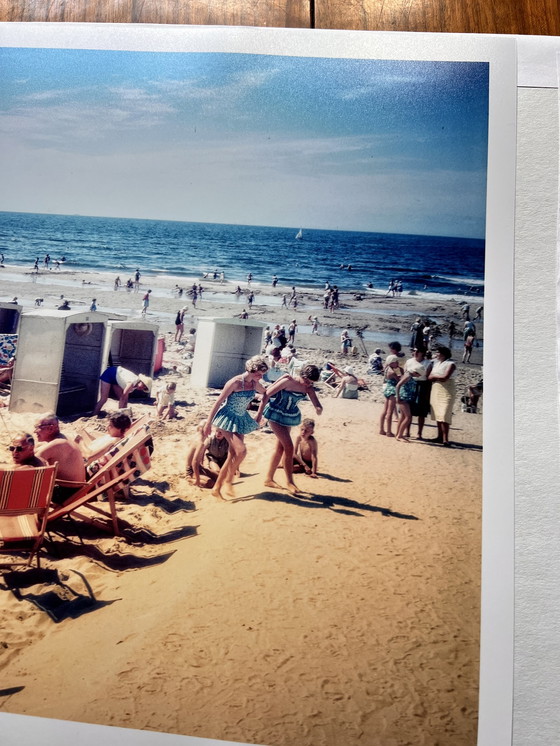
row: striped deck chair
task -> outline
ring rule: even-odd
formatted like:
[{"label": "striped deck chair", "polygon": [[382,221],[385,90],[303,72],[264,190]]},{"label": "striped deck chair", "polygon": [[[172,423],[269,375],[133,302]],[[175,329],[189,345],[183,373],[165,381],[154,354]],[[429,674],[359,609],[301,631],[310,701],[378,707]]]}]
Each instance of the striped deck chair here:
[{"label": "striped deck chair", "polygon": [[[107,446],[105,450],[101,451],[90,457],[84,456],[85,463],[88,468],[88,472],[93,471],[89,468],[95,461],[105,463],[109,460],[105,457],[116,448],[127,442],[133,436],[140,432],[148,432],[150,423],[153,418],[149,413],[132,422],[131,426],[120,441]],[[77,432],[87,444],[99,437],[99,432],[93,433],[84,428]]]},{"label": "striped deck chair", "polygon": [[56,476],[57,464],[43,467],[23,469],[0,469],[0,554],[29,554],[29,561],[15,560],[1,563],[0,568],[24,564],[30,565],[34,555],[37,559],[37,567],[40,567],[39,550],[44,538],[48,510],[50,505]]},{"label": "striped deck chair", "polygon": [[[61,506],[53,506],[47,517],[47,525],[63,516],[70,515],[109,531],[116,535],[121,535],[116,508],[116,500],[128,497],[130,485],[151,467],[151,453],[153,449],[152,437],[148,429],[144,429],[127,439],[123,439],[111,450],[109,460],[90,476],[86,483],[73,483],[60,480],[56,483],[65,488],[75,488],[74,492]],[[109,512],[96,503],[102,497],[106,498],[109,504]],[[83,512],[85,510],[95,513],[94,517]],[[98,514],[104,518],[97,518]]]}]

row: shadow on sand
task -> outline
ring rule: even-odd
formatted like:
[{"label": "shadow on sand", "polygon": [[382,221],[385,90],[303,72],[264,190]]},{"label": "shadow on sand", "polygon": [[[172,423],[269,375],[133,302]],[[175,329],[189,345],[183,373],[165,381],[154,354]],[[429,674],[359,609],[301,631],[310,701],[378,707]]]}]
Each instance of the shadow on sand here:
[{"label": "shadow on sand", "polygon": [[86,578],[79,572],[71,570],[65,572],[73,573],[81,579],[83,587],[81,592],[74,589],[67,582],[62,580],[57,570],[47,569],[30,569],[22,571],[15,571],[4,573],[0,587],[11,591],[18,601],[28,601],[47,614],[56,624],[70,618],[74,619],[84,614],[114,603],[114,601],[101,601],[97,600]]},{"label": "shadow on sand", "polygon": [[360,502],[342,497],[305,492],[295,495],[288,492],[278,491],[264,491],[252,496],[232,499],[228,501],[233,503],[255,499],[288,504],[300,507],[316,509],[328,509],[334,512],[364,518],[364,514],[370,512],[379,513],[385,517],[397,518],[403,520],[420,520],[416,516],[399,513],[387,508]]}]

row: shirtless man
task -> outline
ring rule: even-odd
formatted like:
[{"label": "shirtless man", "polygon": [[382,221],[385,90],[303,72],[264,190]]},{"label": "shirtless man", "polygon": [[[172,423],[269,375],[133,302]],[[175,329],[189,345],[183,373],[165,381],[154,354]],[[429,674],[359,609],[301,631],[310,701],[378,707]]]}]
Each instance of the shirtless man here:
[{"label": "shirtless man", "polygon": [[36,456],[34,450],[34,439],[31,434],[22,432],[13,437],[11,444],[7,449],[11,451],[15,470],[16,469],[43,467],[47,465],[46,461]]},{"label": "shirtless man", "polygon": [[54,464],[58,462],[57,479],[75,482],[86,482],[84,459],[78,445],[70,440],[60,432],[58,419],[55,414],[49,413],[44,415],[37,421],[34,430],[41,445],[37,449],[37,455],[49,464]]}]

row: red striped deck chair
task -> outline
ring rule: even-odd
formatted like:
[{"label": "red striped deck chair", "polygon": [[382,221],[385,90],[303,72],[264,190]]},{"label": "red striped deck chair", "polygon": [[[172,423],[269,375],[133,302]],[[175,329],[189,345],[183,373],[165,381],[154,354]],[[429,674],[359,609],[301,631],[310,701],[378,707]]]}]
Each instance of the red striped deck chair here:
[{"label": "red striped deck chair", "polygon": [[[65,515],[71,515],[117,535],[121,534],[116,509],[116,500],[128,497],[130,485],[151,467],[152,438],[149,430],[144,429],[127,439],[123,439],[111,451],[109,460],[103,465],[84,483],[75,483],[58,480],[57,484],[63,487],[75,488],[75,492],[60,506],[53,506],[47,517],[48,524]],[[107,499],[109,511],[97,503],[103,497]],[[90,516],[91,511],[96,515]],[[84,513],[85,509],[90,513]]]},{"label": "red striped deck chair", "polygon": [[57,464],[43,467],[23,469],[0,469],[0,554],[30,554],[27,562],[21,559],[0,563],[0,568],[24,564],[30,565],[34,555],[37,559],[37,567],[40,567],[39,550],[44,538],[48,510],[50,505],[56,476]]}]

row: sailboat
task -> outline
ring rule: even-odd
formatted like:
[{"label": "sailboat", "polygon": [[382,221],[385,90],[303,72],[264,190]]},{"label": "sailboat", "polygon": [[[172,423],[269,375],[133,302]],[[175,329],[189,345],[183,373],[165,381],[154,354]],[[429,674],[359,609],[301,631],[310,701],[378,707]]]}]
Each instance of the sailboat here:
[{"label": "sailboat", "polygon": [[301,228],[296,235],[295,238],[295,239],[300,240],[303,238],[303,233]]}]

